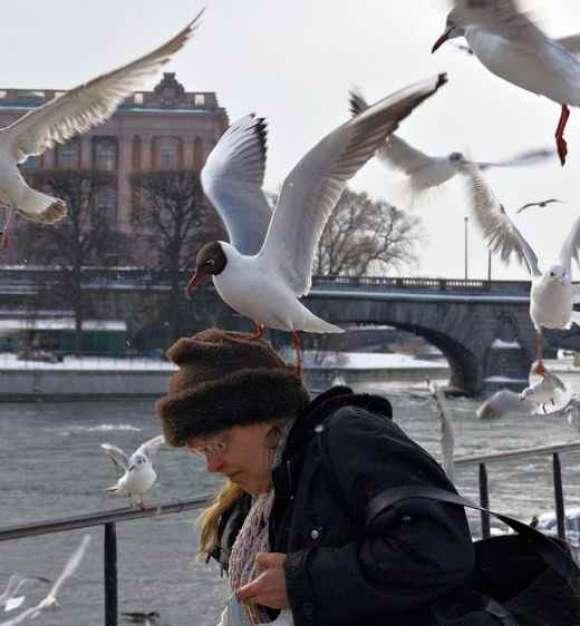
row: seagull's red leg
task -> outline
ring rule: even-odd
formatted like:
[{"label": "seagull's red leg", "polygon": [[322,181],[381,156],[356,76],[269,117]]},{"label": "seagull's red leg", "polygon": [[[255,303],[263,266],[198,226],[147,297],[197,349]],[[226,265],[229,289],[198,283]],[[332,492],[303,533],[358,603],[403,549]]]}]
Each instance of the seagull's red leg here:
[{"label": "seagull's red leg", "polygon": [[8,249],[11,240],[10,237],[10,232],[12,223],[13,213],[12,209],[8,209],[8,213],[4,227],[4,228],[1,234],[0,245],[0,249],[4,250]]},{"label": "seagull's red leg", "polygon": [[263,324],[259,324],[256,322],[254,322],[256,327],[254,334],[250,335],[248,339],[253,340],[261,339],[264,333],[265,327]]},{"label": "seagull's red leg", "polygon": [[302,363],[302,356],[300,339],[298,331],[292,331],[292,345],[296,353],[296,370],[297,374],[301,379],[303,374]]},{"label": "seagull's red leg", "polygon": [[535,337],[536,359],[532,367],[532,371],[542,376],[545,372],[543,361],[543,334],[540,332],[538,332]]},{"label": "seagull's red leg", "polygon": [[567,105],[563,104],[562,107],[561,114],[557,129],[555,134],[558,154],[563,167],[565,163],[568,151],[567,148],[567,143],[564,137],[564,132],[570,115],[570,111]]}]

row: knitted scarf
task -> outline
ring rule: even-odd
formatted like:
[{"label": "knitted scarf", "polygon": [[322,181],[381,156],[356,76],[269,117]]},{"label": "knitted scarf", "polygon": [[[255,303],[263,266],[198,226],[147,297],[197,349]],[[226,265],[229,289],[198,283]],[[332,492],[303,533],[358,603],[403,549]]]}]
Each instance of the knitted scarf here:
[{"label": "knitted scarf", "polygon": [[[254,497],[251,508],[246,517],[233,545],[229,561],[228,576],[231,588],[235,590],[256,578],[260,574],[255,565],[255,557],[259,552],[270,552],[269,535],[269,520],[274,500],[274,491],[272,487],[267,493],[260,494]],[[281,436],[273,455],[273,460],[270,469],[279,463],[293,422],[291,421],[283,425]],[[251,624],[257,624],[271,621],[265,610],[257,605],[245,605]]]}]

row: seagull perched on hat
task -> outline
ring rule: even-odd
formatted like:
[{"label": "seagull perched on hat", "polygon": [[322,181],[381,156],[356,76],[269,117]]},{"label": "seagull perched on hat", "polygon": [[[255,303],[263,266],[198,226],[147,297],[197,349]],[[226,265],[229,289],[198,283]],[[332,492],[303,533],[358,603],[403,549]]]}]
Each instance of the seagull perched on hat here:
[{"label": "seagull perched on hat", "polygon": [[453,0],[453,9],[449,12],[444,32],[435,43],[432,49],[433,53],[450,38],[465,37],[472,52],[488,70],[500,77],[528,91],[544,96],[561,105],[561,114],[556,133],[556,144],[561,163],[566,164],[567,144],[564,138],[564,133],[570,114],[569,106],[580,107],[580,61],[569,48],[576,47],[577,37],[572,37],[561,42],[550,38],[537,26],[527,13],[521,11],[516,0]]},{"label": "seagull perched on hat", "polygon": [[197,28],[201,13],[176,35],[160,47],[130,63],[86,82],[27,113],[10,125],[0,130],[0,205],[7,207],[8,215],[1,239],[5,245],[13,211],[31,221],[46,224],[52,224],[64,218],[68,210],[64,201],[31,188],[24,179],[17,166],[31,156],[39,155],[58,143],[62,144],[76,135],[83,133],[110,118],[120,104],[132,93],[142,87],[145,80],[158,72],[186,42]]},{"label": "seagull perched on hat", "polygon": [[446,75],[441,75],[408,87],[382,100],[330,132],[300,160],[284,181],[273,215],[262,189],[266,155],[266,127],[263,119],[249,115],[236,122],[220,139],[208,158],[201,175],[203,189],[223,219],[230,237],[230,243],[219,241],[206,243],[196,255],[194,274],[185,291],[189,296],[201,281],[211,277],[219,295],[232,308],[255,322],[258,338],[266,327],[289,331],[298,356],[298,370],[301,366],[298,331],[317,333],[343,332],[340,328],[321,319],[308,310],[298,299],[310,292],[312,265],[317,244],[326,223],[347,183],[372,156],[379,146],[417,106],[436,92],[446,81]]}]

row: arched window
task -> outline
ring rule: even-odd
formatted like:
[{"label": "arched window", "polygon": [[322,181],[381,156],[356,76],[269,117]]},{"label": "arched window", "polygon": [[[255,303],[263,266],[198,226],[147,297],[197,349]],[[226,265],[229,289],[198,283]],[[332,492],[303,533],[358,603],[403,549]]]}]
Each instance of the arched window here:
[{"label": "arched window", "polygon": [[114,187],[100,190],[95,196],[95,210],[100,218],[102,217],[110,224],[116,224],[117,220],[117,194]]},{"label": "arched window", "polygon": [[117,156],[118,152],[116,139],[111,137],[95,137],[93,141],[93,160],[94,168],[98,170],[111,171],[115,171],[117,168]]},{"label": "arched window", "polygon": [[155,163],[157,169],[166,170],[171,170],[180,169],[182,166],[182,144],[181,139],[174,137],[155,137]]},{"label": "arched window", "polygon": [[58,145],[56,149],[56,163],[58,168],[67,169],[72,169],[80,167],[80,142],[77,137],[62,145]]}]

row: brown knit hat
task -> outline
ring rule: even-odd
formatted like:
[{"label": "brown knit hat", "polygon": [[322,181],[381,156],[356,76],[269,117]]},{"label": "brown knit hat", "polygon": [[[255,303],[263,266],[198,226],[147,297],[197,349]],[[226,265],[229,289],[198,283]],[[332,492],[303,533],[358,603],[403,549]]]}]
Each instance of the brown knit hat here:
[{"label": "brown knit hat", "polygon": [[290,367],[286,365],[267,342],[244,333],[225,332],[216,328],[210,328],[193,336],[179,339],[166,353],[167,357],[179,366],[179,370],[173,374],[170,380],[168,394],[157,402],[156,409],[162,421],[166,441],[173,446],[184,446],[189,438],[218,432],[234,426],[266,421],[273,418],[295,415],[309,403],[309,396],[300,379]]}]

